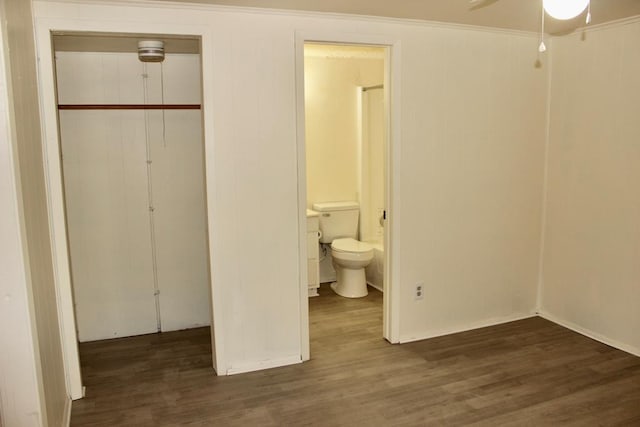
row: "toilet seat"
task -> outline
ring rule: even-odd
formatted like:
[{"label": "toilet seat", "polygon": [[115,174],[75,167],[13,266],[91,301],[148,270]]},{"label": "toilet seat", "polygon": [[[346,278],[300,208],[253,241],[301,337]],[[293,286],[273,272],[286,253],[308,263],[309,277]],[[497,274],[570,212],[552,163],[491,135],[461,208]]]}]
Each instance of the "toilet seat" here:
[{"label": "toilet seat", "polygon": [[373,247],[367,243],[361,242],[352,238],[342,238],[333,240],[331,247],[333,251],[340,253],[344,253],[365,254],[369,252],[373,253]]}]

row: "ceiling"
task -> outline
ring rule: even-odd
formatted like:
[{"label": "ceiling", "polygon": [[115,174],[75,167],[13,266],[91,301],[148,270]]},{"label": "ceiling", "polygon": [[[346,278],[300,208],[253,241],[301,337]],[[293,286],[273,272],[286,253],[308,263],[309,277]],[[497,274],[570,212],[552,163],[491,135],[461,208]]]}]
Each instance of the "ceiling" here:
[{"label": "ceiling", "polygon": [[[402,18],[463,24],[536,32],[540,30],[541,6],[542,0],[477,0],[474,4],[467,0],[164,0],[174,2],[269,8],[378,16],[383,17]],[[592,25],[599,24],[633,16],[640,15],[640,0],[591,0],[592,8]],[[571,32],[583,26],[585,18],[584,14],[570,21],[557,21],[549,17],[545,25],[548,33],[560,35]]]}]

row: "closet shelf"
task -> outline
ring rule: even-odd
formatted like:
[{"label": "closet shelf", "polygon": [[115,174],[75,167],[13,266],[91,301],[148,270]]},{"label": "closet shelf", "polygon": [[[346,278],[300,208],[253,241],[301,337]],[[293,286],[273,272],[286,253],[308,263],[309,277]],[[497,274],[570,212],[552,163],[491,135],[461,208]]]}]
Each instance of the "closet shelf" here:
[{"label": "closet shelf", "polygon": [[190,110],[201,109],[201,104],[58,104],[58,109],[61,110]]}]

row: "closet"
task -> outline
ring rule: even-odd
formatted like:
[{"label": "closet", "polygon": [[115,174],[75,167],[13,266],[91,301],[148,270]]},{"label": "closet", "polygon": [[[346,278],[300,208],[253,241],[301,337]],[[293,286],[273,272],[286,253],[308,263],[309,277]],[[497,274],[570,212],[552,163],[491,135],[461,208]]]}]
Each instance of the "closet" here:
[{"label": "closet", "polygon": [[78,338],[82,342],[210,325],[210,290],[206,220],[201,103],[201,72],[198,40],[165,40],[166,55],[163,62],[140,62],[136,50],[139,37],[56,35],[54,39],[60,135],[69,247]]}]

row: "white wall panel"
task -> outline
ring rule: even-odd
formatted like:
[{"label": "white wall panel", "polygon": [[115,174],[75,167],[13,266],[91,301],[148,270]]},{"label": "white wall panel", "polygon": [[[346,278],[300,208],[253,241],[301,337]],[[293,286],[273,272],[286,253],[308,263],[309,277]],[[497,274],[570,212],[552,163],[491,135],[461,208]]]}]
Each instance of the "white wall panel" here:
[{"label": "white wall panel", "polygon": [[[156,268],[162,330],[174,330],[210,324],[210,293],[207,258],[201,110],[145,111],[65,111],[60,112],[60,121],[72,269],[80,341],[157,332],[154,274]],[[134,53],[59,52],[57,61],[61,103],[177,103],[201,103],[199,55],[168,55],[163,63],[142,64]],[[149,147],[154,224],[153,238],[150,224],[146,143]]]},{"label": "white wall panel", "polygon": [[161,325],[163,331],[210,325],[210,292],[208,268],[207,231],[205,216],[205,202],[201,110],[173,110],[165,112],[165,138],[162,137],[162,111],[148,111],[150,125],[154,216],[156,235],[156,249]]},{"label": "white wall panel", "polygon": [[200,104],[202,96],[201,85],[201,67],[199,55],[195,54],[167,54],[165,60],[160,64],[147,64],[147,68],[150,78],[155,81],[155,90],[150,91],[150,95],[155,97],[157,103],[161,102],[158,96],[160,93],[157,86],[160,78],[159,71],[161,67],[165,82],[161,85],[164,91],[164,102],[170,104]]},{"label": "white wall panel", "polygon": [[[299,311],[293,307],[299,307],[297,209],[297,188],[293,91],[293,55],[280,47],[289,39],[290,32],[284,27],[265,39],[263,32],[272,26],[255,17],[244,23],[229,21],[220,24],[220,34],[228,33],[233,36],[215,52],[223,62],[218,62],[218,74],[235,78],[217,80],[216,85],[220,98],[215,99],[214,109],[221,113],[218,124],[221,151],[216,164],[218,187],[224,199],[218,201],[218,230],[226,229],[220,241],[224,251],[218,254],[220,263],[211,267],[222,276],[217,283],[224,287],[222,296],[227,318],[225,333],[229,355],[229,371],[256,369],[262,362],[273,363],[299,355]],[[234,30],[239,23],[246,30],[239,32]]]},{"label": "white wall panel", "polygon": [[[532,315],[534,310],[537,284],[542,201],[542,180],[544,159],[547,69],[535,67],[535,43],[530,37],[464,30],[422,28],[419,36],[409,38],[403,45],[403,130],[401,171],[402,216],[398,220],[402,229],[402,247],[396,248],[402,285],[401,334],[403,342]],[[424,282],[424,300],[414,301],[414,287],[417,282]]]},{"label": "white wall panel", "polygon": [[87,341],[156,332],[157,328],[147,190],[144,111],[60,111],[60,123],[72,274],[79,340]]},{"label": "white wall panel", "polygon": [[[43,414],[46,403],[41,395],[42,383],[38,366],[39,352],[35,344],[33,307],[30,296],[31,288],[28,271],[28,261],[21,221],[21,204],[20,185],[16,148],[17,142],[13,139],[12,101],[9,96],[10,78],[5,67],[6,44],[5,19],[0,24],[0,235],[2,239],[0,247],[0,293],[4,296],[0,301],[0,321],[4,325],[0,340],[0,425],[37,427],[43,425]],[[0,11],[5,12],[4,7],[0,3]],[[61,375],[61,371],[51,373]]]},{"label": "white wall panel", "polygon": [[616,346],[640,354],[640,221],[640,123],[638,116],[640,105],[640,51],[636,48],[640,35],[640,21],[555,39],[551,51],[553,56],[547,212],[541,309],[546,316]]},{"label": "white wall panel", "polygon": [[0,397],[2,404],[0,417],[6,426],[17,426],[63,425],[68,419],[71,404],[66,384],[73,372],[64,372],[65,356],[72,359],[74,349],[70,348],[68,354],[63,354],[64,345],[60,337],[61,317],[57,306],[60,296],[56,288],[55,266],[52,257],[45,163],[43,157],[44,140],[41,133],[36,70],[37,62],[31,2],[17,1],[1,1],[0,6],[1,25],[0,75],[0,140],[2,179],[0,222],[7,225],[0,230],[0,245],[6,245],[10,253],[5,260],[5,251],[0,254],[4,262],[12,263],[2,275],[0,282],[2,300],[0,307],[2,326],[0,352],[4,353],[0,362]]},{"label": "white wall panel", "polygon": [[[161,325],[162,332],[209,325],[211,320],[210,285],[208,262],[207,233],[205,201],[202,120],[202,110],[167,110],[163,111],[150,111],[146,113],[150,146],[152,194],[154,212],[156,261]],[[199,54],[167,54],[163,63],[146,63],[147,85],[147,103],[186,104],[201,104],[201,70]]]},{"label": "white wall panel", "polygon": [[136,54],[76,52],[56,52],[56,58],[58,98],[60,104],[103,104],[142,103],[144,98],[144,91],[142,83],[143,68]]},{"label": "white wall panel", "polygon": [[384,89],[373,89],[362,93],[362,118],[361,122],[362,132],[361,155],[361,195],[360,240],[382,242],[383,238],[383,228],[380,223],[382,212],[385,208],[386,128]]}]

